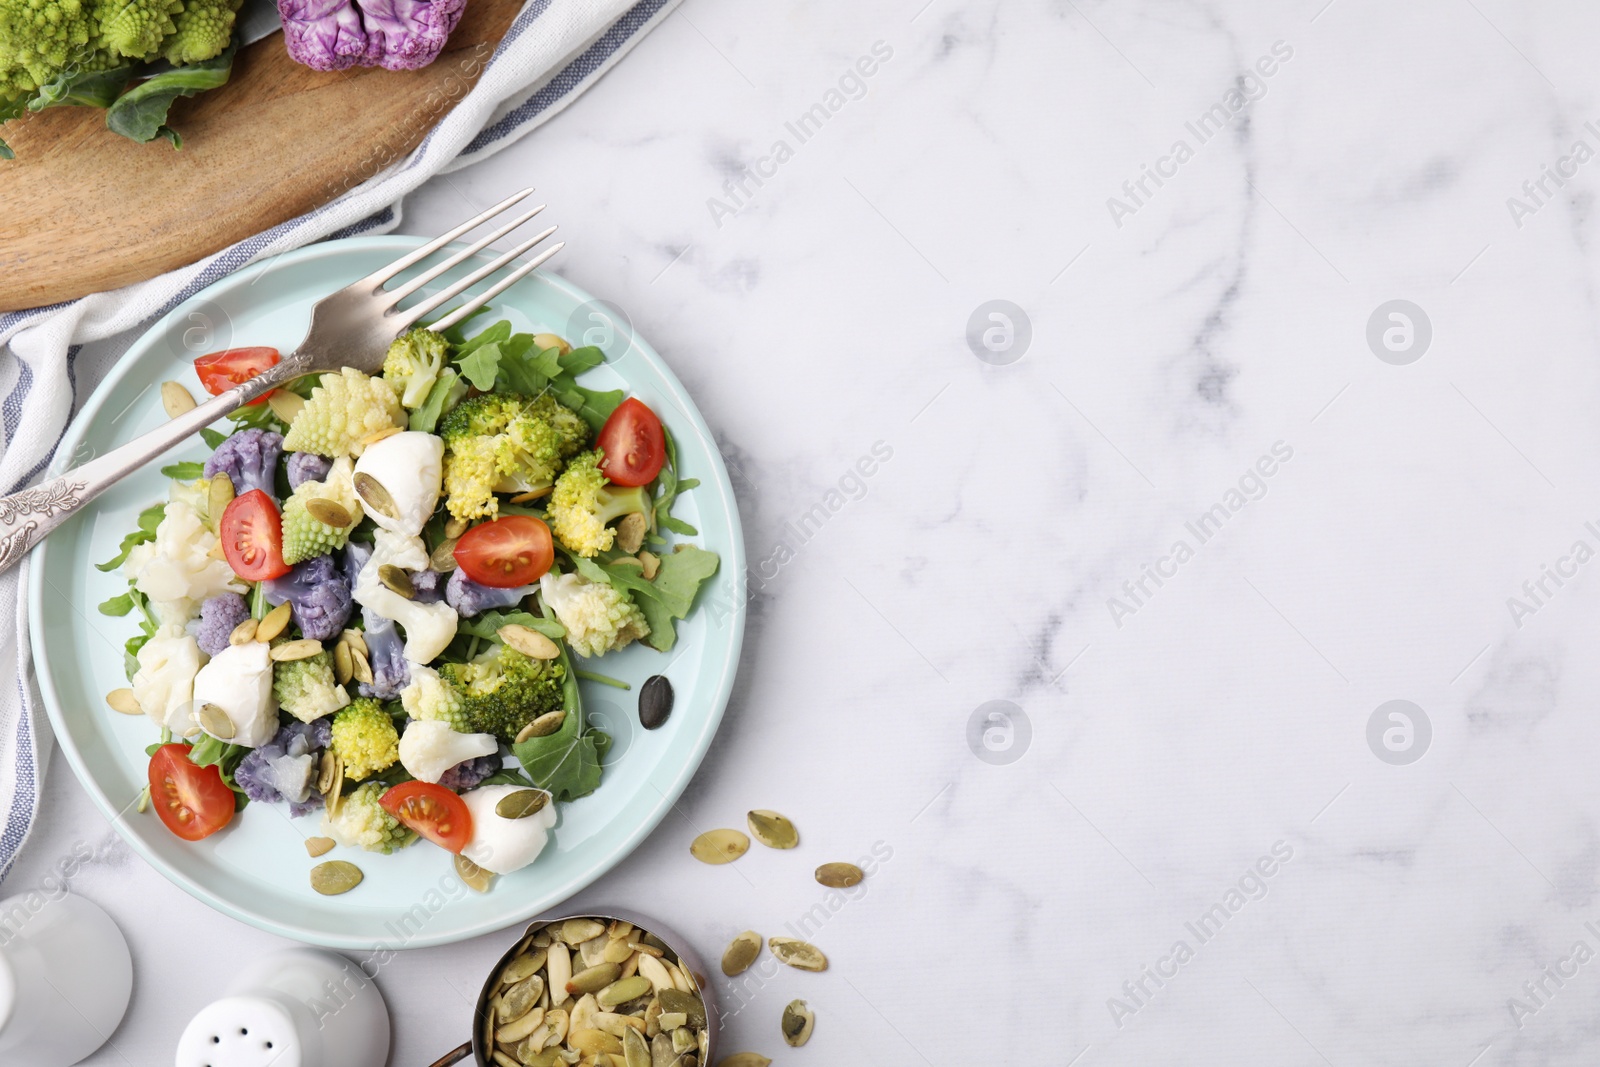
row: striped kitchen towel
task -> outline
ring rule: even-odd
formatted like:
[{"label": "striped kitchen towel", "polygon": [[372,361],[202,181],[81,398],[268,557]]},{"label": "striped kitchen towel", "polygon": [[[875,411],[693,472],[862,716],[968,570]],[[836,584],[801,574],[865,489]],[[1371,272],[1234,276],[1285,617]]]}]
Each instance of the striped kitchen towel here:
[{"label": "striped kitchen towel", "polygon": [[[439,123],[410,156],[323,207],[231,246],[193,265],[136,285],[44,308],[0,315],[0,430],[0,492],[11,494],[41,476],[50,464],[75,406],[74,360],[82,343],[115,337],[155,318],[206,286],[252,262],[332,236],[388,232],[399,223],[401,199],[436,174],[452,171],[487,157],[552,117],[595,81],[674,8],[680,0],[529,0],[493,55],[476,85]],[[51,738],[33,677],[22,591],[27,585],[27,562],[0,577],[0,617],[12,617],[14,626],[0,628],[0,676],[15,680],[0,687],[0,880],[4,880],[35,819]]]}]

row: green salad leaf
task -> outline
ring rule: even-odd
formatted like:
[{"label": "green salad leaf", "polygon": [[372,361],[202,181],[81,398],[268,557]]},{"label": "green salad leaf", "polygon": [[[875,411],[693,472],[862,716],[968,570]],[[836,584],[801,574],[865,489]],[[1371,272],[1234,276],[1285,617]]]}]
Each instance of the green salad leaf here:
[{"label": "green salad leaf", "polygon": [[495,384],[502,353],[500,344],[492,342],[478,346],[457,360],[461,375],[476,388],[482,391],[492,390]]},{"label": "green salad leaf", "polygon": [[154,540],[157,528],[164,517],[165,501],[145,509],[137,518],[137,528],[123,538],[116,556],[104,563],[96,565],[97,569],[103,572],[109,572],[123,565],[133,547]]},{"label": "green salad leaf", "polygon": [[149,76],[117,97],[107,110],[107,126],[113,131],[141,143],[165,136],[177,149],[181,147],[181,138],[166,122],[171,104],[180,97],[189,97],[224,84],[228,81],[238,43],[236,38],[228,48],[211,59],[179,67],[164,63],[154,64],[149,69]]},{"label": "green salad leaf", "polygon": [[636,602],[644,615],[651,631],[645,642],[663,653],[673,648],[676,638],[674,620],[687,618],[701,585],[716,573],[721,560],[717,554],[694,545],[678,544],[675,551],[663,555],[653,583],[657,596],[637,598]]},{"label": "green salad leaf", "polygon": [[204,477],[204,463],[195,461],[185,461],[160,468],[160,473],[166,477],[186,481],[193,481]]},{"label": "green salad leaf", "polygon": [[602,761],[612,739],[601,731],[588,729],[583,712],[577,677],[568,649],[562,644],[560,662],[564,668],[563,704],[567,714],[560,729],[550,735],[529,739],[511,748],[524,770],[536,785],[549,791],[557,801],[568,801],[587,795],[597,789],[602,776]]},{"label": "green salad leaf", "polygon": [[421,405],[410,413],[408,424],[409,430],[433,433],[443,413],[465,396],[469,387],[455,369],[446,367],[441,373]]},{"label": "green salad leaf", "polygon": [[486,640],[496,640],[498,631],[501,627],[514,624],[528,627],[554,640],[565,639],[567,631],[557,620],[534,615],[525,611],[502,612],[497,610],[490,610],[470,618],[460,618],[458,625],[458,633],[464,633]]},{"label": "green salad leaf", "polygon": [[207,445],[214,450],[224,441],[226,440],[228,435],[208,427],[200,429],[200,435]]}]

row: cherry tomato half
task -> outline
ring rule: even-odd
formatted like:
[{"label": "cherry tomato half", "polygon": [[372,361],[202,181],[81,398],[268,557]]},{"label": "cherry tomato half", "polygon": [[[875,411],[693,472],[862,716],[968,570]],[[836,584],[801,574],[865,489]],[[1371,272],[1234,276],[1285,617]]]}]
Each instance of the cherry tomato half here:
[{"label": "cherry tomato half", "polygon": [[472,839],[472,821],[469,809],[461,798],[445,787],[420,781],[410,781],[395,786],[385,792],[379,800],[381,806],[407,827],[450,852],[459,853]]},{"label": "cherry tomato half", "polygon": [[[272,347],[247,347],[220,351],[199,357],[193,362],[202,385],[211,395],[218,395],[258,375],[280,361],[280,353]],[[250,402],[250,406],[262,403],[270,392]]]},{"label": "cherry tomato half", "polygon": [[550,530],[544,522],[531,516],[506,516],[471,528],[460,537],[453,550],[454,558],[467,577],[479,584],[499,588],[512,588],[533,583],[548,572],[554,561],[554,550]]},{"label": "cherry tomato half", "polygon": [[656,478],[664,464],[666,455],[664,431],[660,420],[650,408],[635,398],[628,398],[617,407],[601,429],[595,445],[604,452],[599,470],[613,483],[629,487],[646,485]]},{"label": "cherry tomato half", "polygon": [[234,794],[223,781],[218,766],[197,767],[188,758],[188,746],[172,743],[159,747],[150,761],[148,772],[151,802],[161,821],[176,836],[189,841],[198,841],[223,828],[230,822],[236,809]]},{"label": "cherry tomato half", "polygon": [[263,490],[256,489],[234,498],[225,509],[218,527],[218,534],[226,560],[238,576],[249,581],[258,581],[282,576],[292,569],[283,559],[280,512],[273,501]]}]

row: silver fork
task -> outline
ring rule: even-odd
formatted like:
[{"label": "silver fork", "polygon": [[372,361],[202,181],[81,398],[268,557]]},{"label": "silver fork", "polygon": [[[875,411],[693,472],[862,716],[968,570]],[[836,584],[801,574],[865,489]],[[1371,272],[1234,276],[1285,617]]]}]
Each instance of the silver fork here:
[{"label": "silver fork", "polygon": [[[531,220],[545,205],[532,208],[407,282],[387,290],[384,284],[467,233],[524,200],[534,189],[522,190],[377,271],[328,296],[313,305],[309,330],[297,348],[272,368],[170,420],[161,427],[53,479],[0,499],[0,573],[11,567],[79,507],[211,423],[260,396],[303,375],[349,367],[376,374],[391,341],[423,317],[509,265],[554,233],[557,227],[549,227],[441,290],[402,310],[398,304],[421,287]],[[565,244],[559,241],[522,264],[427,328],[439,331],[454,325],[555,255]]]}]

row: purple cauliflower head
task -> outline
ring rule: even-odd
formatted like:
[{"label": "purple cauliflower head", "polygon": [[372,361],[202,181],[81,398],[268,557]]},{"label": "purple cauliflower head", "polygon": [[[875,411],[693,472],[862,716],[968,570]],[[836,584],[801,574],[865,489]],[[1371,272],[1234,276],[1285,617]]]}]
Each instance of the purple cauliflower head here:
[{"label": "purple cauliflower head", "polygon": [[301,817],[322,807],[322,800],[315,787],[319,752],[331,744],[332,729],[330,719],[326,716],[311,723],[292,722],[284,725],[268,743],[250,752],[239,764],[234,773],[235,782],[251,801],[263,803],[289,802],[291,817]]},{"label": "purple cauliflower head", "polygon": [[423,570],[410,573],[414,592],[413,599],[420,603],[436,603],[445,598],[443,575],[439,572],[432,570]]},{"label": "purple cauliflower head", "polygon": [[363,609],[364,636],[373,677],[373,683],[359,683],[360,696],[388,700],[396,699],[401,691],[410,681],[409,665],[404,656],[404,643],[393,620],[382,617],[367,609]]},{"label": "purple cauliflower head", "polygon": [[266,601],[275,606],[287,601],[291,603],[292,620],[305,637],[326,641],[340,634],[353,610],[352,582],[336,565],[332,555],[324,554],[304,561],[294,566],[288,575],[263,582]]},{"label": "purple cauliflower head", "polygon": [[437,784],[457,792],[463,792],[474,788],[484,780],[502,769],[502,758],[497,755],[488,755],[467,760],[444,772]]},{"label": "purple cauliflower head", "polygon": [[468,578],[463,570],[457,568],[452,574],[446,586],[445,597],[447,602],[459,615],[467,617],[475,616],[485,611],[513,607],[525,597],[539,588],[535,585],[507,588],[500,588],[483,585]]},{"label": "purple cauliflower head", "polygon": [[204,464],[204,475],[209,478],[225,472],[230,478],[238,496],[257,488],[276,500],[275,479],[277,464],[283,448],[283,436],[275,432],[257,428],[250,428],[236,432],[222,441]]},{"label": "purple cauliflower head", "polygon": [[215,656],[228,647],[232,631],[249,616],[248,604],[242,595],[232,592],[225,592],[206,599],[201,606],[200,617],[195,636],[200,649],[209,656]]},{"label": "purple cauliflower head", "polygon": [[463,14],[467,0],[315,0],[277,0],[287,48],[292,59],[318,71],[342,70],[357,65],[402,70],[428,66],[438,55]]},{"label": "purple cauliflower head", "polygon": [[303,482],[324,480],[332,468],[332,460],[314,453],[302,452],[290,452],[286,462],[287,479],[291,490],[298,488]]}]

